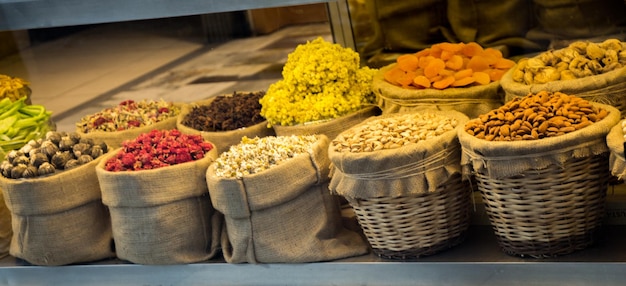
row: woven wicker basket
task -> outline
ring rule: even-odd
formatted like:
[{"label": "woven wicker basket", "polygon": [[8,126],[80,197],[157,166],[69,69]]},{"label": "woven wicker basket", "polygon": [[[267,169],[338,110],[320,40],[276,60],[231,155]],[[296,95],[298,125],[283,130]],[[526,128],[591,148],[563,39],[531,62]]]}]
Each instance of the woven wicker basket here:
[{"label": "woven wicker basket", "polygon": [[605,199],[609,176],[607,153],[602,155],[579,158],[573,158],[562,167],[554,166],[541,170],[530,170],[520,175],[496,180],[481,171],[475,174],[488,215],[499,244],[505,253],[516,256],[547,257],[562,255],[586,248],[594,242],[596,232],[600,227],[604,213]]},{"label": "woven wicker basket", "polygon": [[470,192],[460,174],[455,174],[449,178],[448,182],[441,185],[436,191],[399,197],[387,197],[360,199],[346,197],[355,212],[357,219],[375,254],[382,258],[407,260],[435,254],[459,244],[465,239],[467,230],[469,226]]}]

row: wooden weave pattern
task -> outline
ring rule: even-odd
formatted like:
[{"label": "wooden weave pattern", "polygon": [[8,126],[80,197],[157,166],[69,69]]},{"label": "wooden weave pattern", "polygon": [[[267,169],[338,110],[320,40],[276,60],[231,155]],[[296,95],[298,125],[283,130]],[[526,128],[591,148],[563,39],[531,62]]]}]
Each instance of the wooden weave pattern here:
[{"label": "wooden weave pattern", "polygon": [[516,256],[543,257],[550,257],[567,254],[585,248],[594,242],[594,233],[598,230],[604,215],[606,193],[609,177],[608,154],[579,158],[572,158],[561,167],[553,165],[546,169],[525,171],[522,175],[500,179],[489,178],[486,170],[475,174],[485,207],[499,244],[505,253]]},{"label": "wooden weave pattern", "polygon": [[413,259],[434,254],[459,244],[464,240],[469,224],[469,215],[471,198],[469,187],[461,180],[461,176],[457,174],[452,176],[434,192],[393,198],[385,197],[362,199],[346,198],[352,207],[374,253],[383,258],[404,260]]}]

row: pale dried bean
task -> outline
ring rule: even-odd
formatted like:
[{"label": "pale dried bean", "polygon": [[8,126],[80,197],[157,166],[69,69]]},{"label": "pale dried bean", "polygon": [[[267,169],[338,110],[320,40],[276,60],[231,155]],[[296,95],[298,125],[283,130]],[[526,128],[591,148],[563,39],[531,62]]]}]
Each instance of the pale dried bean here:
[{"label": "pale dried bean", "polygon": [[340,152],[350,152],[355,153],[376,151],[386,149],[393,149],[397,148],[441,135],[446,132],[454,130],[457,125],[457,120],[446,116],[429,113],[410,113],[408,114],[401,114],[373,120],[352,128],[337,136],[331,143],[333,150]]}]

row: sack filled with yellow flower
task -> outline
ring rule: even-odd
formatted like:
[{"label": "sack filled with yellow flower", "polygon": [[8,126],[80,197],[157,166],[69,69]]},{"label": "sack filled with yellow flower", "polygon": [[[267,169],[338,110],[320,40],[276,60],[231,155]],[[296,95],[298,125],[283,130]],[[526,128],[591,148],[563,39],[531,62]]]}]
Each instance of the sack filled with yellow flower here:
[{"label": "sack filled with yellow flower", "polygon": [[621,111],[622,117],[626,116],[626,53],[626,43],[616,39],[608,39],[602,42],[576,41],[561,49],[547,51],[533,57],[520,59],[515,66],[504,75],[501,81],[501,86],[505,93],[505,102],[509,101],[516,97],[523,97],[530,93],[537,93],[542,91],[559,92],[577,96],[593,102],[597,102],[614,106]]},{"label": "sack filled with yellow flower", "polygon": [[442,42],[417,52],[398,56],[395,62],[380,69],[373,79],[372,88],[377,98],[377,104],[382,110],[383,114],[399,112],[409,112],[432,109],[443,110],[453,110],[461,112],[472,118],[502,105],[503,95],[500,91],[499,82],[503,74],[516,63],[504,57],[502,52],[494,48],[484,48],[476,42],[462,43]]},{"label": "sack filled with yellow flower", "polygon": [[379,114],[379,110],[374,104],[374,96],[371,90],[371,82],[376,70],[360,66],[360,56],[352,50],[326,41],[322,37],[298,46],[290,55],[282,71],[283,79],[272,84],[260,102],[262,106],[261,115],[267,119],[269,125],[273,127],[277,136],[288,135],[306,135],[323,134],[331,139],[344,130],[371,116]]}]

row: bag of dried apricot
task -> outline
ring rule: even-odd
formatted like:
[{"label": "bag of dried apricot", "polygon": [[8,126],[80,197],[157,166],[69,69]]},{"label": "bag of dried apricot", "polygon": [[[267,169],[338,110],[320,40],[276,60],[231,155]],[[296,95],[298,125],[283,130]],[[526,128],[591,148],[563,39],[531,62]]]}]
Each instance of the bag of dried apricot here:
[{"label": "bag of dried apricot", "polygon": [[214,207],[225,215],[225,231],[222,241],[222,248],[225,259],[230,263],[292,263],[326,261],[360,255],[367,253],[367,245],[360,235],[344,227],[340,211],[338,198],[332,195],[328,189],[329,160],[327,153],[329,141],[325,135],[294,136],[272,136],[260,138],[244,138],[241,142],[222,154],[208,169],[206,178]]},{"label": "bag of dried apricot", "polygon": [[499,81],[504,73],[516,63],[503,57],[502,52],[493,48],[485,48],[474,42],[468,43],[439,43],[413,54],[405,54],[398,57],[395,63],[380,69],[373,79],[372,88],[377,98],[377,104],[382,110],[383,114],[397,112],[407,112],[426,109],[449,110],[455,110],[464,113],[471,118],[502,105],[503,94],[500,93]]},{"label": "bag of dried apricot", "polygon": [[267,120],[260,115],[261,106],[259,100],[266,92],[236,92],[232,94],[222,95],[212,98],[184,105],[177,120],[177,129],[186,134],[199,134],[208,141],[212,142],[217,149],[218,154],[228,150],[229,146],[239,143],[243,137],[262,137],[274,135],[274,130],[268,127]]},{"label": "bag of dried apricot", "polygon": [[597,240],[598,231],[604,216],[605,201],[609,178],[609,149],[605,138],[610,130],[620,119],[620,112],[612,106],[590,102],[584,99],[559,92],[550,93],[546,91],[511,100],[501,107],[471,120],[459,131],[458,137],[463,149],[461,161],[465,174],[474,174],[492,226],[501,248],[508,254],[527,257],[549,257],[562,255],[586,248]]},{"label": "bag of dried apricot", "polygon": [[199,135],[187,135],[175,130],[153,130],[148,133],[141,134],[134,140],[125,141],[122,147],[113,151],[96,166],[96,173],[102,189],[102,201],[110,210],[112,229],[118,258],[140,264],[182,264],[198,262],[212,258],[219,249],[219,237],[221,232],[222,216],[212,207],[205,179],[206,170],[217,156],[216,149]]},{"label": "bag of dried apricot", "polygon": [[12,234],[11,218],[10,213],[4,201],[4,196],[0,192],[0,258],[4,257],[4,256],[8,255],[9,251],[9,247]]},{"label": "bag of dried apricot", "polygon": [[502,78],[500,83],[505,93],[505,101],[509,101],[516,97],[523,97],[530,93],[537,93],[543,91],[564,93],[578,96],[590,101],[611,105],[619,109],[622,113],[622,117],[626,116],[626,61],[626,43],[616,39],[609,39],[599,43],[584,41],[577,41],[562,49],[544,52],[534,57],[520,59]]},{"label": "bag of dried apricot", "polygon": [[626,120],[622,120],[613,127],[607,136],[607,144],[611,152],[609,160],[611,174],[622,180],[626,178],[626,159],[624,151],[625,151],[626,139]]}]

